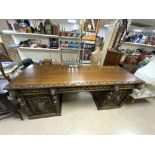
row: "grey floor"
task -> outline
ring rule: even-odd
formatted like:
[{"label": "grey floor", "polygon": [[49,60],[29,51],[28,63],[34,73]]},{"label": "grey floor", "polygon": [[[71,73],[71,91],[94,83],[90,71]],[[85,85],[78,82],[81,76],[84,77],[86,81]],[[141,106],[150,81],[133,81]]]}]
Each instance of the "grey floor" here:
[{"label": "grey floor", "polygon": [[0,121],[0,134],[119,134],[124,135],[147,134],[155,134],[155,99],[151,99],[138,101],[133,104],[124,104],[121,108],[108,110],[104,110],[98,111],[92,98],[89,93],[83,92],[85,93],[80,93],[66,94],[63,99],[62,116],[53,117],[38,119],[29,120],[25,115],[24,122],[14,116]]}]

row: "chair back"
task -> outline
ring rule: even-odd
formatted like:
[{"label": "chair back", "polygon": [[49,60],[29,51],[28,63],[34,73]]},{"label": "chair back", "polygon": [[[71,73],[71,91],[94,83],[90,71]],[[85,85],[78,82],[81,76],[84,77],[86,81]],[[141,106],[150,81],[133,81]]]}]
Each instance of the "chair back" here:
[{"label": "chair back", "polygon": [[11,58],[7,55],[3,54],[0,53],[0,70],[2,73],[2,74],[6,80],[10,81],[10,80],[9,76],[6,75],[2,64],[1,62],[9,61],[13,62]]}]

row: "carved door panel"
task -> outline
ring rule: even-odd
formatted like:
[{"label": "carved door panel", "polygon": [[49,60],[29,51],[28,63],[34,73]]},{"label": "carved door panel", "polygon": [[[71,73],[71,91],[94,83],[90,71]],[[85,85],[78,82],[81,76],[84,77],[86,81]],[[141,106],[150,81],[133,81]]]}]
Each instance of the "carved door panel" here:
[{"label": "carved door panel", "polygon": [[121,107],[123,100],[127,97],[128,93],[128,91],[119,91],[115,93],[108,91],[100,91],[98,92],[92,92],[92,95],[98,109],[101,110],[110,109],[117,108]]},{"label": "carved door panel", "polygon": [[25,98],[27,105],[34,116],[35,115],[50,113],[54,113],[54,110],[52,100],[50,96],[46,95],[41,95],[37,96],[37,95],[35,96],[26,96]]}]

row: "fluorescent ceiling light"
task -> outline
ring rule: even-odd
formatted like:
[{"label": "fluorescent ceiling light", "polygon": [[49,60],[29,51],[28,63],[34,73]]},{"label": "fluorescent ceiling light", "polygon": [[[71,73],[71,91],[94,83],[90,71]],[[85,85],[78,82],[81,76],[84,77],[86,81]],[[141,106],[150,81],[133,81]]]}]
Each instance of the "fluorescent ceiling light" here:
[{"label": "fluorescent ceiling light", "polygon": [[132,31],[136,32],[142,32],[142,30],[141,30],[140,30],[137,29]]},{"label": "fluorescent ceiling light", "polygon": [[103,26],[105,27],[109,27],[109,25],[107,24],[105,25]]},{"label": "fluorescent ceiling light", "polygon": [[77,21],[72,19],[68,19],[68,23],[76,23]]}]

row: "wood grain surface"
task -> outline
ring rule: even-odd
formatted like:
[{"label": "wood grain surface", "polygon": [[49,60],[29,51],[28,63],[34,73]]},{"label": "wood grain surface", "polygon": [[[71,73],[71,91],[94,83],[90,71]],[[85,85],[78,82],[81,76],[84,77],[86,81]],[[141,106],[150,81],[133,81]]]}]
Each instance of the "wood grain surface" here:
[{"label": "wood grain surface", "polygon": [[17,89],[42,88],[59,87],[76,86],[99,85],[120,84],[136,84],[143,83],[143,81],[142,81],[130,73],[123,69],[117,66],[80,66],[77,68],[69,68],[68,66],[64,66],[44,65],[31,65],[26,69],[19,75],[13,80],[10,83],[6,88],[7,89]]}]

